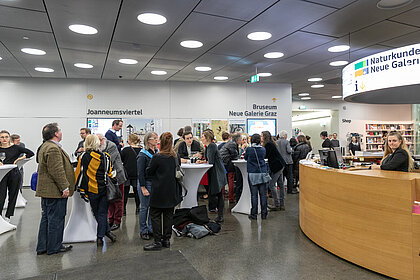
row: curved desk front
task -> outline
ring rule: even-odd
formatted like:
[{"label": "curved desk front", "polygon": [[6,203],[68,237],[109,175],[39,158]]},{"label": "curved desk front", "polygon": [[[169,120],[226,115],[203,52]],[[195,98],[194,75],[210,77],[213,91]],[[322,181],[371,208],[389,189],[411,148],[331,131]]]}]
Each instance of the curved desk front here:
[{"label": "curved desk front", "polygon": [[340,257],[361,266],[388,276],[400,279],[420,279],[420,214],[412,214],[413,200],[420,200],[420,174],[414,173],[374,170],[348,170],[326,169],[300,163],[300,226],[303,232],[314,242],[323,248]]}]

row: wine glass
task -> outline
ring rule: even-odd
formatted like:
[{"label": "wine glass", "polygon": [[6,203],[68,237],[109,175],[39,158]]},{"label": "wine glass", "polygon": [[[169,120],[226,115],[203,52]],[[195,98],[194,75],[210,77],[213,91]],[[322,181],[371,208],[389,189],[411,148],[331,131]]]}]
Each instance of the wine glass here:
[{"label": "wine glass", "polygon": [[0,160],[3,164],[4,159],[5,161],[6,155],[4,152],[0,152]]}]

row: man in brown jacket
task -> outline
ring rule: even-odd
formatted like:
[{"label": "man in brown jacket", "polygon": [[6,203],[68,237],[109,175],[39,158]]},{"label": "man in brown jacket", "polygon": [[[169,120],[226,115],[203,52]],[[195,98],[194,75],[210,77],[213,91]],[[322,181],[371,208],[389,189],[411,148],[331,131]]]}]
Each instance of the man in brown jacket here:
[{"label": "man in brown jacket", "polygon": [[41,198],[42,215],[38,235],[37,254],[39,255],[47,253],[48,255],[67,251],[71,250],[72,246],[64,246],[62,243],[67,204],[67,198],[73,194],[75,183],[74,170],[68,156],[59,143],[62,139],[62,133],[56,122],[44,126],[42,133],[44,142],[40,148],[37,156],[39,161],[38,170],[38,177],[36,195]]}]

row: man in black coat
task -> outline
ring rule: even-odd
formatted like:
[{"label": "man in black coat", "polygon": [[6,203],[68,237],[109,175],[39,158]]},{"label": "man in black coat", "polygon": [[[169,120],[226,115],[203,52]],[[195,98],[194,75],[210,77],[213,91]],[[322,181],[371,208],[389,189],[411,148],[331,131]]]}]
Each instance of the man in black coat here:
[{"label": "man in black coat", "polygon": [[201,148],[200,143],[193,139],[192,131],[188,131],[183,134],[183,137],[184,141],[179,145],[178,149],[178,153],[180,157],[182,162],[184,163],[191,157],[189,156],[195,157],[199,157],[199,153],[201,152]]},{"label": "man in black coat", "polygon": [[333,143],[332,145],[330,138],[329,140],[327,131],[322,131],[320,134],[320,138],[324,140],[324,142],[322,144],[322,148],[334,149]]}]

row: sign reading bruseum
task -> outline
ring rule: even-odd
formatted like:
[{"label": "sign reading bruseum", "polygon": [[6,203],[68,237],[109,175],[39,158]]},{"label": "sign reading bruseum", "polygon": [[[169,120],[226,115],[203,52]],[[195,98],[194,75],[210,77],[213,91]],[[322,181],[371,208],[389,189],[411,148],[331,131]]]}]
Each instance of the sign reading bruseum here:
[{"label": "sign reading bruseum", "polygon": [[343,87],[343,98],[356,94],[382,89],[409,85],[420,84],[420,44],[416,44],[378,53],[358,60],[346,66],[342,71]]}]

